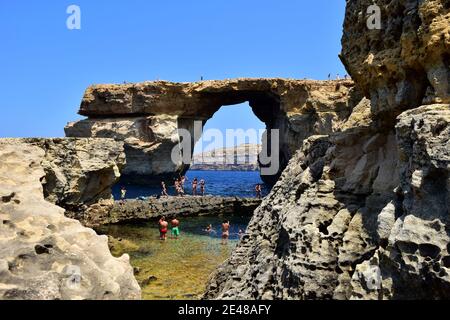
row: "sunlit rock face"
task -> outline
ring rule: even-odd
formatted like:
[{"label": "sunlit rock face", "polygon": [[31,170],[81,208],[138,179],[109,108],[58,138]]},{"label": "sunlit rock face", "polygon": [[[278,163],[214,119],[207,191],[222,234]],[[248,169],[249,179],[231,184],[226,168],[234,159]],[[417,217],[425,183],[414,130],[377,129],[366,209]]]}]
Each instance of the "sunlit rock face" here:
[{"label": "sunlit rock face", "polygon": [[101,200],[111,199],[111,188],[120,179],[120,172],[125,164],[125,157],[123,143],[111,139],[73,138],[58,138],[48,139],[28,138],[26,139],[0,139],[5,144],[24,143],[35,146],[43,150],[44,154],[41,164],[45,172],[45,177],[40,181],[43,185],[46,200],[70,210],[76,210],[84,206],[88,206]]},{"label": "sunlit rock face", "polygon": [[407,109],[418,107],[423,104],[442,103],[450,103],[450,6],[448,0],[402,1],[381,0],[375,2],[381,10],[381,29],[369,30],[367,26],[367,10],[374,2],[369,0],[352,1],[348,0],[342,40],[343,47],[341,56],[344,63],[352,77],[358,85],[371,100],[373,113],[382,117],[382,113],[390,112],[396,115]]},{"label": "sunlit rock face", "polygon": [[[96,159],[96,152],[89,149],[96,145],[100,152],[108,153],[106,149],[101,149],[102,145],[109,148],[112,153],[119,149],[116,142],[68,139],[63,141],[55,139],[0,139],[0,299],[17,300],[28,299],[32,300],[79,299],[99,300],[110,299],[140,299],[141,291],[136,281],[127,254],[115,259],[109,252],[107,236],[99,236],[91,229],[85,228],[77,221],[65,217],[64,209],[44,199],[45,182],[50,172],[54,173],[56,183],[50,190],[56,193],[46,194],[49,200],[61,197],[61,201],[66,204],[70,201],[82,201],[86,195],[98,187],[88,174],[94,174],[102,181],[102,174],[109,176],[114,156]],[[78,156],[79,162],[73,160]]]},{"label": "sunlit rock face", "polygon": [[340,132],[308,138],[291,161],[270,194],[256,211],[244,238],[231,257],[210,279],[205,298],[249,299],[450,299],[450,144],[449,65],[449,1],[377,1],[382,13],[382,30],[367,30],[365,12],[372,1],[348,0],[344,28],[342,59],[352,77],[368,97],[356,106]]},{"label": "sunlit rock face", "polygon": [[[110,137],[125,142],[127,164],[123,171],[123,178],[134,183],[148,183],[152,180],[177,176],[188,168],[190,161],[186,164],[181,162],[181,151],[176,151],[181,139],[178,129],[184,129],[192,134],[192,147],[201,135],[195,133],[194,121],[200,121],[200,129],[222,106],[238,104],[248,101],[256,117],[266,124],[269,134],[265,145],[271,141],[270,129],[278,129],[280,134],[279,144],[276,148],[280,165],[275,174],[262,175],[267,182],[274,183],[304,139],[314,134],[326,134],[339,130],[340,126],[349,116],[362,97],[350,80],[332,81],[307,81],[279,79],[235,79],[237,80],[207,81],[195,83],[147,82],[135,84],[107,85],[95,85],[86,90],[79,113],[89,118],[66,126],[66,135],[70,137]],[[187,150],[188,157],[192,155],[192,150]]]}]

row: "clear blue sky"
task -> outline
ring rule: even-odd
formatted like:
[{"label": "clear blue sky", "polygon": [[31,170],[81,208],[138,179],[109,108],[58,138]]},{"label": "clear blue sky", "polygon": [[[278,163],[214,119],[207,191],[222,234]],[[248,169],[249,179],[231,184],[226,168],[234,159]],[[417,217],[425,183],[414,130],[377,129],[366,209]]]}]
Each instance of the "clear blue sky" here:
[{"label": "clear blue sky", "polygon": [[[328,74],[346,73],[338,58],[345,4],[344,0],[172,0],[159,1],[139,0],[78,0],[4,1],[0,2],[0,37],[1,41],[0,60],[0,88],[1,98],[0,137],[42,137],[63,136],[63,128],[67,122],[82,118],[76,114],[85,88],[91,84],[130,82],[158,79],[174,81],[194,81],[203,76],[207,79],[219,79],[239,77],[279,77],[325,79]],[[66,25],[66,8],[73,3],[81,7],[81,30],[67,30]],[[235,127],[236,113],[232,111],[211,119],[222,127]],[[247,111],[240,116],[245,127],[261,127],[259,121]]]}]

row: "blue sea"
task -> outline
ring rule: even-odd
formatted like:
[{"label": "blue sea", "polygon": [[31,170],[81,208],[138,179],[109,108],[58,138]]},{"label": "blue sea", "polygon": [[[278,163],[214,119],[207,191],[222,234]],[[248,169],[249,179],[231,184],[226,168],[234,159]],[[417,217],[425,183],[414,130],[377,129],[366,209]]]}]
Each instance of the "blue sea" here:
[{"label": "blue sea", "polygon": [[[206,195],[223,196],[254,197],[255,193],[254,189],[256,184],[262,184],[262,195],[265,196],[270,192],[270,187],[264,184],[260,177],[259,171],[198,171],[190,170],[185,174],[188,180],[185,185],[185,190],[186,194],[192,194],[191,182],[195,177],[199,180],[204,179],[206,183]],[[160,185],[152,185],[148,186],[125,184],[128,199],[134,199],[142,197],[155,196],[162,194]],[[113,194],[116,200],[120,198],[120,189],[122,185],[119,182],[113,189]],[[176,195],[175,188],[168,185],[168,193],[171,195]],[[200,192],[200,186],[197,191]]]}]

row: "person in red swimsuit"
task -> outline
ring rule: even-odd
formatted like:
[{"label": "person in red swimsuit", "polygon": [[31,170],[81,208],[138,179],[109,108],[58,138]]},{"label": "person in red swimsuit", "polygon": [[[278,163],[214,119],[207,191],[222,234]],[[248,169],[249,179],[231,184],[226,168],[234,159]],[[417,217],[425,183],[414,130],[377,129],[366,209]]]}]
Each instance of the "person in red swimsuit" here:
[{"label": "person in red swimsuit", "polygon": [[168,223],[165,219],[165,217],[161,217],[159,221],[160,239],[161,240],[165,241],[167,238],[168,227]]}]

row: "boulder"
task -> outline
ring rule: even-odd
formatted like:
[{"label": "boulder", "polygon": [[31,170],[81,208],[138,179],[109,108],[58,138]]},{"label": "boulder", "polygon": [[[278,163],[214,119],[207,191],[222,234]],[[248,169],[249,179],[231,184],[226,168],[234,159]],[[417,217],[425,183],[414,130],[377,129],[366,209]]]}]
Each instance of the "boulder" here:
[{"label": "boulder", "polygon": [[85,138],[81,139],[69,138],[60,138],[46,139],[29,138],[25,139],[1,139],[2,145],[25,144],[35,146],[43,151],[43,156],[40,160],[40,164],[44,170],[45,174],[41,181],[43,185],[46,200],[70,210],[77,210],[84,205],[89,205],[105,199],[111,199],[111,188],[120,178],[120,172],[125,164],[125,156],[122,142],[118,142],[111,139],[99,139]]},{"label": "boulder", "polygon": [[[92,230],[84,227],[77,221],[64,217],[64,209],[45,200],[42,182],[47,175],[46,168],[49,159],[45,152],[54,152],[53,147],[41,148],[43,140],[1,139],[0,144],[0,271],[0,299],[14,300],[19,299],[37,300],[74,299],[140,299],[140,289],[133,275],[133,271],[127,255],[115,259],[109,252],[107,236],[99,236]],[[53,139],[48,144],[56,143]]]}]

